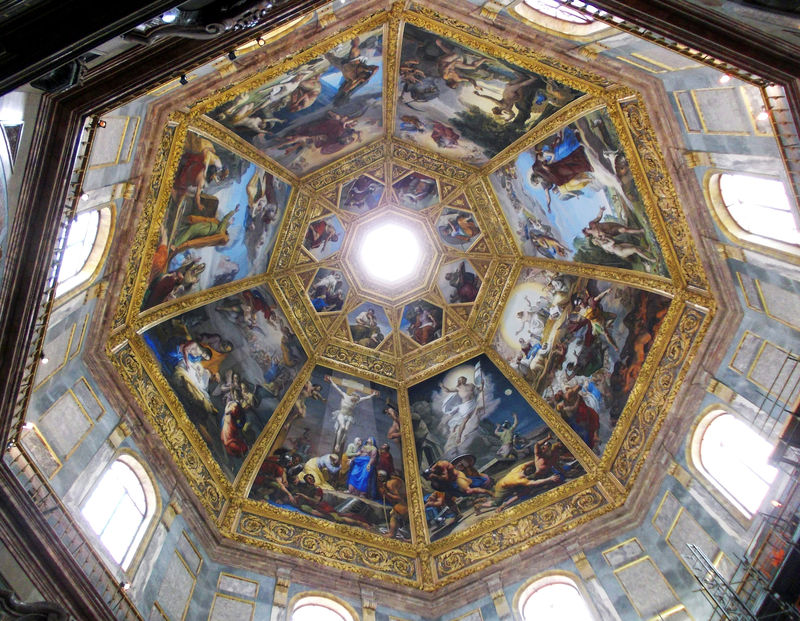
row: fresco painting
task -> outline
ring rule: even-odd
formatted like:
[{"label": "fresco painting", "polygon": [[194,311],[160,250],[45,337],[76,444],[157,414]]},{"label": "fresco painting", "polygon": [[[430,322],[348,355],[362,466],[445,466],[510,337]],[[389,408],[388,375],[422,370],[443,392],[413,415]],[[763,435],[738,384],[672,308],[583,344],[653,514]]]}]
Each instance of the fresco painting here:
[{"label": "fresco painting", "polygon": [[302,389],[268,455],[260,467],[249,496],[280,507],[397,539],[410,540],[406,492],[396,391],[380,385],[322,367],[315,367],[309,380]]},{"label": "fresco painting", "polygon": [[396,196],[400,204],[405,207],[416,210],[420,210],[435,204],[439,201],[439,193],[436,180],[428,175],[416,172],[413,172],[393,184],[393,188]]},{"label": "fresco painting", "polygon": [[479,165],[484,163],[514,142],[537,124],[583,94],[546,76],[539,75],[498,59],[493,58],[407,23],[404,28],[400,66],[395,131],[396,136],[465,163]]},{"label": "fresco painting", "polygon": [[194,292],[200,291],[265,271],[270,258],[274,242],[291,190],[290,186],[270,173],[199,134],[189,131],[172,186],[165,215],[159,230],[159,236],[142,308],[149,308]]},{"label": "fresco painting", "polygon": [[668,276],[661,250],[647,216],[643,199],[636,187],[629,163],[623,152],[618,135],[605,109],[586,115],[550,136],[491,175],[490,179],[521,250],[527,255],[635,270]]},{"label": "fresco painting", "polygon": [[377,207],[383,195],[384,189],[383,183],[366,175],[362,175],[346,183],[342,186],[339,204],[339,208],[346,211],[358,214],[363,214]]},{"label": "fresco painting", "polygon": [[340,311],[344,304],[345,299],[349,290],[349,284],[341,271],[325,268],[321,268],[316,274],[307,292],[312,305],[318,313]]},{"label": "fresco painting", "polygon": [[255,89],[244,93],[210,111],[209,116],[296,174],[303,175],[354,151],[382,135],[383,34],[380,28],[342,43],[320,56]]},{"label": "fresco painting", "polygon": [[419,300],[404,307],[400,326],[400,330],[418,344],[425,345],[441,338],[443,322],[443,309],[425,300]]},{"label": "fresco painting", "polygon": [[164,322],[144,333],[143,338],[158,361],[165,377],[176,393],[187,415],[206,443],[213,457],[230,479],[234,479],[246,456],[276,408],[307,357],[270,291],[265,287],[258,287],[223,299]]},{"label": "fresco painting", "polygon": [[409,388],[409,399],[428,527],[433,541],[479,522],[484,514],[495,514],[584,474],[582,467],[531,406],[484,354]]},{"label": "fresco painting", "polygon": [[316,260],[322,260],[336,253],[340,248],[344,238],[344,230],[340,221],[336,216],[332,215],[310,222],[304,237],[303,246]]},{"label": "fresco painting", "polygon": [[493,347],[570,425],[590,448],[600,455],[621,413],[669,307],[670,300],[663,296],[626,286],[526,267],[511,293],[493,341]]},{"label": "fresco painting", "polygon": [[437,283],[442,294],[447,301],[452,304],[466,304],[474,302],[477,297],[481,284],[481,280],[475,270],[467,260],[460,260],[443,265],[438,274]]},{"label": "fresco painting", "polygon": [[357,344],[374,349],[381,345],[392,330],[390,322],[385,311],[381,306],[370,303],[365,303],[360,305],[348,314],[348,324],[353,341]]},{"label": "fresco painting", "polygon": [[440,238],[447,245],[462,251],[466,251],[478,237],[481,231],[472,214],[468,212],[452,208],[445,208],[436,223],[436,228]]}]

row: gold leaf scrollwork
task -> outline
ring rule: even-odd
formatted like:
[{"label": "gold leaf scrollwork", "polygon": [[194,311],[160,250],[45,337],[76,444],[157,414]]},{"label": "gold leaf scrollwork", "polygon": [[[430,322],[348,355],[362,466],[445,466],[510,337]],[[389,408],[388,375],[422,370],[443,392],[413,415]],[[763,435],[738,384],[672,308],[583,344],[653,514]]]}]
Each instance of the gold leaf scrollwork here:
[{"label": "gold leaf scrollwork", "polygon": [[440,571],[445,574],[451,573],[459,570],[465,567],[465,554],[460,550],[457,549],[446,552],[437,558],[437,566]]},{"label": "gold leaf scrollwork", "polygon": [[587,512],[595,508],[602,502],[602,498],[600,494],[596,489],[593,488],[575,496],[574,504],[580,512]]}]

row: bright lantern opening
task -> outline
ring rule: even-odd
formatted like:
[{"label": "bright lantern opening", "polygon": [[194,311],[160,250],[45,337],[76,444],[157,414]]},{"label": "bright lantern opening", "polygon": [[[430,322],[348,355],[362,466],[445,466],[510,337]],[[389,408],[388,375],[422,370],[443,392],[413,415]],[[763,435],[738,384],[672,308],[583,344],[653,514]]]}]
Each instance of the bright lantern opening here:
[{"label": "bright lantern opening", "polygon": [[414,232],[406,226],[395,223],[387,223],[376,227],[365,234],[360,251],[360,258],[364,270],[374,278],[389,283],[398,282],[410,276],[418,266],[420,255],[420,243]]}]

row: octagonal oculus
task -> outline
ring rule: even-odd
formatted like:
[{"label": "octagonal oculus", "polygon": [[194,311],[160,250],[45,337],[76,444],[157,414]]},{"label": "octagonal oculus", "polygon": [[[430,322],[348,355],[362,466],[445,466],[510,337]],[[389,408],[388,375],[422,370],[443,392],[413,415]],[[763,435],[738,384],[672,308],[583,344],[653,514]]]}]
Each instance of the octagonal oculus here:
[{"label": "octagonal oculus", "polygon": [[408,279],[419,266],[421,255],[420,242],[419,238],[409,225],[401,222],[394,221],[378,222],[375,227],[365,232],[360,242],[359,255],[362,269],[373,278],[388,283],[396,283]]}]

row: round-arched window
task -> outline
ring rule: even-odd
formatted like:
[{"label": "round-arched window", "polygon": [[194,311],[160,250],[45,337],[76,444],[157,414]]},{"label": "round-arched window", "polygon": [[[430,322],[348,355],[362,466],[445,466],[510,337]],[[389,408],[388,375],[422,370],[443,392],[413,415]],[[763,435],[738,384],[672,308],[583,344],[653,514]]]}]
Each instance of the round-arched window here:
[{"label": "round-arched window", "polygon": [[585,3],[582,11],[556,0],[521,0],[510,9],[511,13],[517,15],[530,25],[553,33],[565,35],[569,37],[583,38],[601,31],[608,27],[605,23],[592,18],[590,14],[597,12],[597,8]]},{"label": "round-arched window", "polygon": [[559,20],[577,24],[588,24],[593,22],[594,20],[583,13],[556,0],[523,0],[524,4],[530,8],[543,14]]},{"label": "round-arched window", "polygon": [[292,607],[290,621],[355,621],[354,616],[343,604],[333,598],[317,595],[302,596],[296,601]]},{"label": "round-arched window", "polygon": [[525,587],[518,599],[518,612],[523,621],[563,621],[567,619],[571,621],[593,621],[593,616],[581,592],[573,580],[566,576],[560,575],[550,575],[537,580]]},{"label": "round-arched window", "polygon": [[749,517],[756,513],[777,474],[777,469],[769,465],[768,461],[772,448],[769,443],[746,424],[729,413],[722,411],[711,412],[698,426],[693,443],[694,448],[693,455],[704,474],[715,487],[742,512]]},{"label": "round-arched window", "polygon": [[762,244],[764,240],[771,240],[800,247],[800,227],[784,183],[780,180],[746,174],[718,173],[709,178],[709,192],[713,206],[723,224],[728,225],[729,232],[734,236]]},{"label": "round-arched window", "polygon": [[70,225],[58,274],[57,295],[60,296],[88,281],[96,271],[105,255],[106,246],[110,238],[111,227],[113,214],[110,207],[104,207],[99,209],[92,209],[79,213]]},{"label": "round-arched window", "polygon": [[124,569],[128,568],[155,512],[155,492],[152,482],[140,464],[131,456],[121,456],[108,467],[88,497],[81,510],[92,529],[98,536],[114,560]]}]

